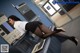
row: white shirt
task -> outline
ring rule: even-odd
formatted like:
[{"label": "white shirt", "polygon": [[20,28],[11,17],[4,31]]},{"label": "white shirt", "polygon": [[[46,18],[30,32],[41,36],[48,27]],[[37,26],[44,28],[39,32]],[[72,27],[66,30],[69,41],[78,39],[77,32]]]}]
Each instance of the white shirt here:
[{"label": "white shirt", "polygon": [[22,36],[24,34],[26,30],[25,29],[25,25],[29,22],[23,21],[15,21],[14,26],[14,28],[18,30],[18,32],[19,30]]}]

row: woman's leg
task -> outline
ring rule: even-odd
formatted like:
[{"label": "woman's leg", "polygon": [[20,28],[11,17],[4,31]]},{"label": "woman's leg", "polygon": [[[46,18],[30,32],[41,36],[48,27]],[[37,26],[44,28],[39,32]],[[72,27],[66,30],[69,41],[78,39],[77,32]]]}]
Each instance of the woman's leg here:
[{"label": "woman's leg", "polygon": [[[36,35],[43,35],[44,38],[49,37],[49,36],[53,36],[53,35],[56,36],[56,34],[52,34],[54,31],[52,31],[50,29],[48,29],[49,28],[42,24],[42,25],[40,25],[39,27],[36,28],[35,32],[34,32]],[[66,35],[60,35],[61,34],[57,35],[57,36],[61,36],[68,39],[68,38],[71,38],[69,36],[66,36]],[[41,33],[44,32],[44,35]],[[40,28],[39,28],[40,27]],[[52,35],[51,34],[52,34]]]},{"label": "woman's leg", "polygon": [[42,24],[40,25],[38,26],[40,27],[37,27],[34,33],[35,34],[41,37],[42,38],[46,38],[50,36],[51,33],[52,35],[52,31],[49,29],[47,29],[49,28]]},{"label": "woman's leg", "polygon": [[60,37],[71,40],[73,42],[77,45],[78,43],[78,39],[74,36],[68,36],[64,34],[60,33],[58,33],[53,36],[58,37],[56,36]]},{"label": "woman's leg", "polygon": [[[53,32],[55,31],[51,31],[50,28],[49,30],[47,26],[46,28],[46,26],[42,24],[41,26],[40,24],[40,29],[38,26],[36,29],[34,33],[40,37],[42,38],[46,38],[52,36],[60,36],[66,39],[68,39],[72,41],[77,45],[78,43],[75,37],[73,36],[68,36],[64,34],[58,33],[54,34]],[[44,32],[46,34],[41,33]],[[53,33],[53,34],[52,35],[52,33]]]},{"label": "woman's leg", "polygon": [[[46,38],[50,36],[60,36],[66,39],[68,39],[72,41],[77,45],[78,43],[78,39],[77,41],[76,37],[72,36],[68,36],[64,34],[60,33],[56,33],[56,34],[53,33],[54,31],[49,30],[51,29],[47,29],[49,28],[44,25],[40,25],[42,31],[45,33],[44,38]],[[54,34],[50,35],[52,33]]]},{"label": "woman's leg", "polygon": [[34,33],[36,35],[40,37],[43,35],[43,34],[39,28],[40,27],[37,27]]}]

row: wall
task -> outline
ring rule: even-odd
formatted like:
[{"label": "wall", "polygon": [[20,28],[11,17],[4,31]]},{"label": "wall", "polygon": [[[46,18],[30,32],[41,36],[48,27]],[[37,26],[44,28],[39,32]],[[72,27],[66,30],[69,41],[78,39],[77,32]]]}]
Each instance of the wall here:
[{"label": "wall", "polygon": [[[7,17],[11,15],[15,15],[18,16],[21,20],[25,20],[25,18],[13,7],[12,6],[11,3],[13,3],[14,5],[19,5],[20,3],[25,2],[34,11],[35,14],[40,17],[39,18],[45,25],[49,27],[50,25],[52,25],[52,22],[50,20],[48,20],[47,16],[34,3],[33,4],[31,0],[16,0],[16,1],[15,0],[1,0],[1,2],[0,2],[0,12],[3,12]],[[58,49],[56,44],[53,43],[56,42],[58,44],[58,41],[56,40],[54,42],[52,42],[53,47],[50,48],[54,48],[53,50],[49,50],[49,51],[53,51],[54,50],[54,53],[60,53],[60,48],[61,48],[61,46],[59,46],[59,48]],[[2,44],[2,43],[7,43],[2,38],[0,38],[0,43]],[[60,43],[59,45],[61,45]],[[56,47],[57,49],[55,49]],[[59,51],[57,52],[57,51]],[[54,40],[54,39],[53,39]],[[55,49],[55,50],[54,49]]]},{"label": "wall", "polygon": [[[18,5],[22,3],[23,2],[24,2],[33,10],[36,15],[40,17],[39,19],[47,26],[48,26],[52,25],[51,21],[47,19],[47,18],[43,12],[33,3],[32,2],[31,0],[15,0],[17,1],[13,0],[0,0],[0,13],[4,13],[7,17],[11,15],[15,15],[21,19],[21,20],[25,20],[25,18],[13,7],[12,7],[11,3],[15,4],[13,5]],[[1,43],[5,42],[3,40],[1,37],[0,40],[1,40],[3,41],[0,41],[0,43]]]}]

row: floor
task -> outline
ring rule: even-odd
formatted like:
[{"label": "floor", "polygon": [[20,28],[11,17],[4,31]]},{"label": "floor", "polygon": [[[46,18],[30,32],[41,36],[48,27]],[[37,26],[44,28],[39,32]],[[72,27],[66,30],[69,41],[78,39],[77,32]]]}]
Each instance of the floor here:
[{"label": "floor", "polygon": [[80,53],[80,17],[77,18],[69,23],[63,26],[63,27],[66,31],[65,35],[66,34],[69,36],[73,36],[77,37],[79,41],[78,40],[78,45],[77,46],[72,42],[69,40],[66,41],[62,43],[62,47],[61,50],[62,52],[60,53]]},{"label": "floor", "polygon": [[[60,27],[61,26],[69,22],[70,21],[72,20],[65,14],[64,15],[60,15],[58,12],[52,16],[51,19],[51,21],[52,19],[54,23],[55,21],[56,26]],[[67,13],[72,17],[70,18],[74,19],[80,15],[80,4],[77,5],[68,12]]]}]

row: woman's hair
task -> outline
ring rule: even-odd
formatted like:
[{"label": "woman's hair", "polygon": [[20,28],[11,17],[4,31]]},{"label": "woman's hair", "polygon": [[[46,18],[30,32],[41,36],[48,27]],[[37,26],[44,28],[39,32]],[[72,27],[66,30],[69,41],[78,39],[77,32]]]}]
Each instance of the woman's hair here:
[{"label": "woman's hair", "polygon": [[11,19],[15,21],[21,21],[19,18],[14,15],[12,15],[8,17],[8,20]]}]

